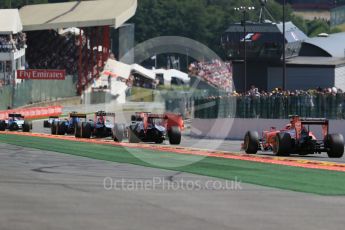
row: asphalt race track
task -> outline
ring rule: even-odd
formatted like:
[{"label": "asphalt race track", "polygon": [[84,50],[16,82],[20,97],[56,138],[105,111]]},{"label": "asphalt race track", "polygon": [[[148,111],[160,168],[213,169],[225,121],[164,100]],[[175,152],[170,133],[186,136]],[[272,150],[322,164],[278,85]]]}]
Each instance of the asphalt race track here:
[{"label": "asphalt race track", "polygon": [[[289,229],[342,229],[344,224],[343,212],[345,205],[345,196],[324,196],[283,190],[238,182],[234,182],[186,173],[104,161],[9,145],[0,143],[0,230],[29,229],[37,230],[44,229],[113,229],[199,229],[260,229],[264,230]],[[188,147],[239,152],[241,141],[197,139],[184,135],[181,146]],[[42,133],[49,133],[50,129],[44,129],[41,121],[33,121],[33,132]],[[302,158],[317,160],[344,162],[344,158],[340,159],[330,159],[325,155],[316,155]]]},{"label": "asphalt race track", "polygon": [[[27,230],[66,229],[100,229],[104,230],[125,229],[162,229],[166,230],[173,229],[260,229],[264,230],[289,229],[343,229],[344,220],[343,213],[345,202],[345,197],[337,196],[324,196],[293,192],[241,183],[237,186],[220,190],[213,187],[203,186],[207,181],[220,181],[224,186],[226,182],[217,179],[177,172],[103,161],[38,150],[29,149],[0,143],[0,229],[4,230],[23,229]],[[164,181],[153,186],[130,188],[132,181],[154,181]],[[202,190],[186,188],[186,184],[197,182],[202,185]],[[105,178],[110,178],[117,186],[108,184],[105,189],[103,183]],[[168,187],[165,183],[176,183],[177,187]]]}]

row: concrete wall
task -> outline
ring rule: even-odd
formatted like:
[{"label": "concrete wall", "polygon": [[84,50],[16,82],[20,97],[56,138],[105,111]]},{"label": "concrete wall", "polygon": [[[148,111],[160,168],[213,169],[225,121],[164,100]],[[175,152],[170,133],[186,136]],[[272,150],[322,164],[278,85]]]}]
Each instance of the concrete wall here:
[{"label": "concrete wall", "polygon": [[[249,90],[251,85],[255,85],[257,87],[261,90],[266,90],[267,86],[267,65],[271,63],[262,62],[258,62],[258,60],[255,60],[255,62],[251,61],[247,61],[247,90]],[[244,88],[244,63],[242,62],[233,62],[233,78],[235,90],[239,92],[242,92]]]},{"label": "concrete wall", "polygon": [[[323,88],[333,87],[335,84],[335,73],[333,67],[322,68],[310,67],[288,67],[286,74],[286,85],[287,89],[301,89],[306,90],[320,87]],[[268,70],[268,84],[267,86],[268,90],[272,90],[274,88],[278,87],[282,87],[282,69],[279,67],[269,67]]]},{"label": "concrete wall", "polygon": [[[270,129],[271,127],[275,127],[279,129],[284,127],[290,120],[276,119],[250,119],[228,118],[223,119],[193,119],[191,126],[191,135],[195,137],[203,137],[221,139],[227,139],[242,140],[245,134],[249,130],[258,131],[261,136],[262,131]],[[341,133],[345,136],[345,120],[330,120],[330,133]],[[322,135],[321,132],[321,126],[315,126],[310,128],[316,135],[319,139]]]}]

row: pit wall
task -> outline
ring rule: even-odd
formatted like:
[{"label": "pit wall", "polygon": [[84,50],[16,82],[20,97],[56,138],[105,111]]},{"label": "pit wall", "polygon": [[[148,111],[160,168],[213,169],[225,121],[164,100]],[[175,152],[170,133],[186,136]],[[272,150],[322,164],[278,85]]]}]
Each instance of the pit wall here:
[{"label": "pit wall", "polygon": [[[219,139],[223,139],[242,140],[245,134],[249,130],[258,131],[260,135],[264,130],[268,130],[272,127],[279,129],[283,128],[290,121],[286,119],[252,119],[230,118],[221,118],[217,119],[193,119],[192,121],[190,135],[194,137],[203,138]],[[341,133],[345,138],[345,120],[330,120],[330,124],[329,129],[330,133]],[[317,138],[322,138],[322,133],[321,126],[310,126],[310,130],[315,134]]]}]

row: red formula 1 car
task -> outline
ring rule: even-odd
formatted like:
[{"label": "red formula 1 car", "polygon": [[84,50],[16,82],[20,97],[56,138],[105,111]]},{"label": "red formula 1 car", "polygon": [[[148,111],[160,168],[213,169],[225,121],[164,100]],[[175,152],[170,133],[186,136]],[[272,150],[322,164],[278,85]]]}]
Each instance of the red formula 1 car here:
[{"label": "red formula 1 car", "polygon": [[[264,131],[260,139],[257,131],[249,131],[245,134],[243,148],[247,154],[255,154],[258,150],[267,151],[273,151],[278,156],[287,156],[291,153],[295,153],[303,155],[326,152],[330,158],[339,158],[343,156],[344,152],[344,137],[340,134],[329,134],[329,122],[327,119],[301,118],[298,116],[291,116],[290,123],[286,125],[283,129],[279,130],[273,127],[268,131]],[[322,129],[322,139],[317,139],[313,133],[309,129],[311,125],[321,125]]]},{"label": "red formula 1 car", "polygon": [[163,143],[164,139],[168,139],[170,144],[176,145],[180,144],[181,140],[181,131],[184,127],[184,123],[181,115],[170,113],[158,114],[154,114],[146,112],[139,112],[131,116],[131,124],[128,128],[128,138],[130,143],[147,142]]}]

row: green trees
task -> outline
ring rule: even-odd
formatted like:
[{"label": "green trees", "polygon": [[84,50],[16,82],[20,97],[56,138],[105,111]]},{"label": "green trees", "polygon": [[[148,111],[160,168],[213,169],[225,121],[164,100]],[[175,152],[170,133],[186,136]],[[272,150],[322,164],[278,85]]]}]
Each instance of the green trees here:
[{"label": "green trees", "polygon": [[[255,0],[139,0],[139,4],[136,15],[131,21],[136,24],[136,41],[141,42],[157,36],[167,36],[171,35],[180,36],[184,36],[198,41],[203,43],[215,51],[220,54],[221,50],[220,45],[220,38],[223,32],[226,30],[230,23],[238,22],[242,19],[242,15],[238,12],[234,12],[234,7],[242,5],[253,5],[258,9],[248,15],[248,20],[258,21],[258,11],[260,7],[259,1]],[[282,14],[282,7],[274,1],[269,1],[268,8],[276,19],[280,21]],[[292,10],[288,7],[288,15],[291,20]]]},{"label": "green trees", "polygon": [[[248,6],[255,6],[257,10],[248,14],[248,20],[258,21],[260,4],[259,0],[139,0],[139,4],[137,12],[131,22],[136,23],[136,41],[141,42],[157,36],[166,36],[170,35],[185,36],[203,43],[215,51],[220,54],[221,50],[220,45],[220,36],[227,28],[229,24],[240,21],[242,17],[239,12],[236,12],[232,9],[241,5]],[[318,20],[310,21],[304,21],[301,17],[295,16],[290,6],[286,6],[286,21],[290,20],[303,31],[311,37],[323,32],[325,33],[340,32],[336,29],[331,29],[328,22]],[[274,0],[268,1],[267,7],[276,21],[282,21],[282,6]]]},{"label": "green trees", "polygon": [[[138,7],[136,15],[130,21],[136,24],[136,41],[141,42],[157,36],[167,36],[172,35],[179,36],[183,36],[200,41],[221,55],[220,40],[220,36],[227,28],[231,23],[238,22],[242,19],[242,15],[232,9],[235,7],[242,6],[255,6],[257,10],[250,12],[247,20],[258,21],[260,2],[257,0],[138,0]],[[325,33],[340,32],[336,29],[331,29],[328,23],[320,20],[306,21],[299,17],[294,15],[291,7],[287,6],[287,20],[291,20],[303,31],[310,36],[315,36],[320,33],[325,32]],[[32,4],[52,2],[65,2],[70,0],[0,0],[0,8],[19,7],[25,4]],[[268,0],[267,7],[276,21],[282,21],[282,6],[274,0]]]},{"label": "green trees", "polygon": [[316,36],[321,33],[334,33],[341,32],[341,30],[337,28],[330,28],[329,24],[325,21],[324,20],[316,19],[318,20],[308,21],[306,23],[308,34],[311,38],[312,37]]}]

